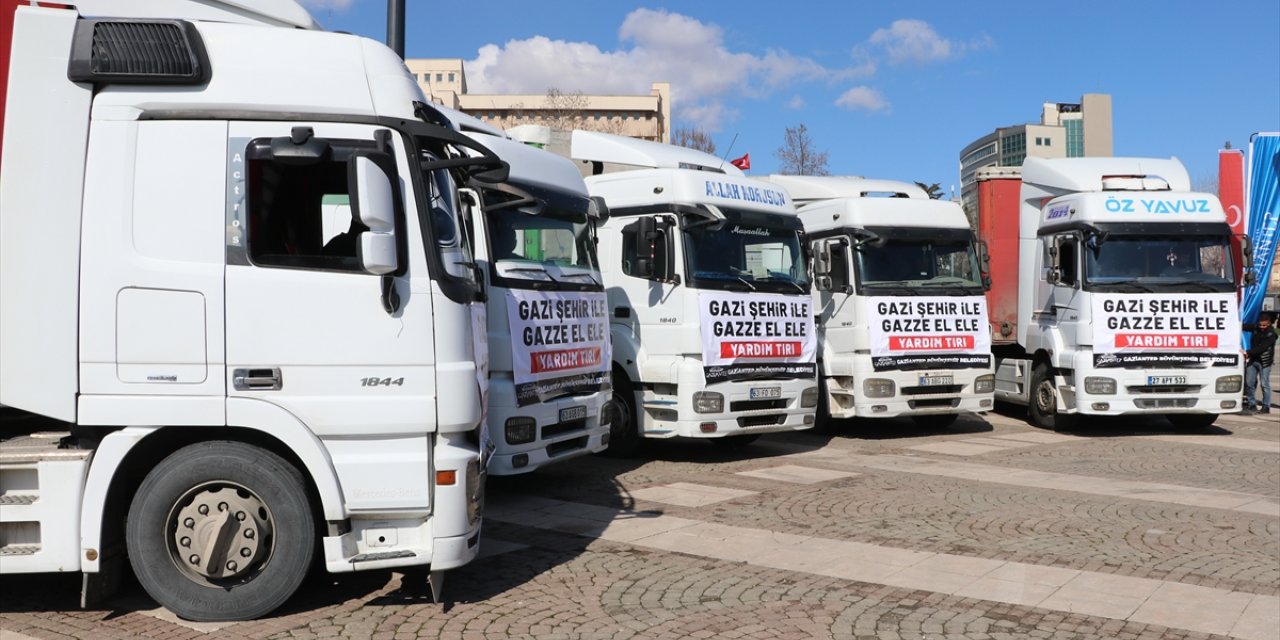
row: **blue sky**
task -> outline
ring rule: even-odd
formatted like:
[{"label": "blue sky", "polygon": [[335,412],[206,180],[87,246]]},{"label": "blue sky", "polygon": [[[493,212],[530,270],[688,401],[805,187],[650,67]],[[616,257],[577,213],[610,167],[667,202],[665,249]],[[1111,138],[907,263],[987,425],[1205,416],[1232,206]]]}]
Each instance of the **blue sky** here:
[{"label": "blue sky", "polygon": [[[695,126],[711,133],[721,155],[751,154],[753,175],[776,172],[785,127],[805,124],[818,150],[828,151],[830,173],[933,183],[958,190],[958,153],[966,144],[998,127],[1038,121],[1043,102],[1078,102],[1084,92],[1112,95],[1115,155],[1178,157],[1187,167],[1195,186],[1216,185],[1217,150],[1227,141],[1244,149],[1252,132],[1280,130],[1280,3],[1274,0],[1129,2],[859,2],[789,3],[772,1],[629,3],[600,0],[489,1],[471,4],[407,0],[406,56],[464,59],[471,92],[543,93],[551,86],[565,92],[647,94],[652,81],[672,82],[675,126]],[[303,0],[323,26],[385,40],[386,0]]]}]

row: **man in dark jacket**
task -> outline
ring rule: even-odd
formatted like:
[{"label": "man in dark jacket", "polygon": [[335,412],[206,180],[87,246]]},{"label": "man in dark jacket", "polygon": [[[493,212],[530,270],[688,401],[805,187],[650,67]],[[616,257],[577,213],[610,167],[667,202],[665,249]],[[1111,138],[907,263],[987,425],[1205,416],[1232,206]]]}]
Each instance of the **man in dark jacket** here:
[{"label": "man in dark jacket", "polygon": [[[1274,362],[1277,338],[1271,313],[1265,312],[1260,315],[1256,324],[1244,324],[1243,328],[1251,333],[1251,345],[1248,351],[1245,369],[1245,413],[1269,413],[1271,401],[1270,373]],[[1261,381],[1262,396],[1260,405],[1255,399],[1255,385]]]}]

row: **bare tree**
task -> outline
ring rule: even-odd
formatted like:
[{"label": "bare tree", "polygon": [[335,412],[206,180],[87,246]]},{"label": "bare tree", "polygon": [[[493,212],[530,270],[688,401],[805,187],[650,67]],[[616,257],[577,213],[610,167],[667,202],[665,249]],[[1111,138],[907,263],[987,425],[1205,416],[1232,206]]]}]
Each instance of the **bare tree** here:
[{"label": "bare tree", "polygon": [[676,127],[671,134],[671,144],[702,151],[714,155],[716,152],[716,146],[709,134],[702,130],[695,127]]},{"label": "bare tree", "polygon": [[927,185],[923,182],[915,181],[914,183],[923,190],[924,190],[930,199],[941,199],[944,194],[939,183],[932,183]]},{"label": "bare tree", "polygon": [[523,125],[543,125],[555,130],[566,131],[574,129],[580,129],[619,134],[623,132],[623,122],[620,116],[615,117],[591,111],[591,99],[580,91],[567,93],[555,88],[549,88],[541,105],[535,108],[531,108],[520,102],[513,103],[500,111],[501,115],[491,120],[490,124],[503,129],[508,129]]},{"label": "bare tree", "polygon": [[785,129],[784,145],[776,150],[775,155],[782,163],[779,172],[788,175],[828,175],[828,151],[817,151],[804,123],[794,127],[789,127]]}]

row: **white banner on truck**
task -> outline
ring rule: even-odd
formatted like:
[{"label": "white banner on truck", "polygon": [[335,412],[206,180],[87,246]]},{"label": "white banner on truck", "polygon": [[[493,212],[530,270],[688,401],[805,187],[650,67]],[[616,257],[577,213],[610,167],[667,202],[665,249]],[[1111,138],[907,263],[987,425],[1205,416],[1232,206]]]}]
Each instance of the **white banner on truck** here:
[{"label": "white banner on truck", "polygon": [[1241,345],[1237,302],[1233,294],[1108,294],[1094,293],[1092,299],[1094,346],[1094,366],[1099,367],[1149,366],[1157,367],[1200,366],[1206,364],[1214,366],[1236,366]]},{"label": "white banner on truck", "polygon": [[610,372],[611,358],[607,301],[604,293],[580,292],[551,292],[511,289],[508,296],[508,317],[511,339],[513,375],[518,406],[523,406],[570,393],[587,393],[600,389]]},{"label": "white banner on truck", "polygon": [[983,296],[954,297],[950,296],[889,296],[868,298],[866,304],[873,369],[877,371],[898,370],[985,368],[990,365],[991,345],[986,302]]},{"label": "white banner on truck", "polygon": [[816,339],[811,298],[761,293],[700,292],[699,297],[700,320],[705,378],[708,383],[765,377],[778,378],[803,378],[816,376]]}]

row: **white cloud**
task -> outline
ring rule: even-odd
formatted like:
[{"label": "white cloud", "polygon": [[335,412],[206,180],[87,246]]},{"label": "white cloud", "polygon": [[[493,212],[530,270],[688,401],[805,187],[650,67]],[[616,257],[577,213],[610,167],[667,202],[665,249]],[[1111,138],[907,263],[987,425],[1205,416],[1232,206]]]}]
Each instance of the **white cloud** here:
[{"label": "white cloud", "polygon": [[737,111],[728,106],[734,98],[761,98],[796,83],[838,79],[862,73],[866,70],[831,70],[810,59],[781,50],[770,50],[761,55],[731,51],[725,44],[722,28],[684,15],[658,10],[638,9],[628,14],[618,31],[622,46],[609,52],[592,43],[554,40],[541,36],[482,46],[474,60],[465,61],[468,88],[471,93],[515,93],[542,94],[553,87],[565,92],[647,94],[653,82],[671,82],[674,116],[683,122],[710,131],[719,131],[722,125],[736,116]]},{"label": "white cloud", "polygon": [[873,33],[869,40],[870,44],[884,49],[890,63],[899,64],[906,62],[926,63],[937,60],[944,60],[952,56],[953,48],[951,42],[939,36],[928,23],[919,20],[901,19],[892,23],[890,27],[879,29]]},{"label": "white cloud", "polygon": [[350,7],[355,0],[300,0],[301,4],[310,9],[321,10],[331,10],[344,11]]},{"label": "white cloud", "polygon": [[850,89],[843,93],[836,101],[836,105],[848,110],[862,110],[872,113],[888,110],[890,105],[880,92],[866,86],[859,86]]},{"label": "white cloud", "polygon": [[886,28],[877,29],[870,37],[865,45],[855,48],[855,56],[866,56],[871,51],[882,52],[890,64],[916,63],[921,64],[945,60],[956,57],[967,51],[991,48],[994,44],[989,36],[984,35],[968,43],[958,42],[942,37],[925,21],[913,19],[898,19]]},{"label": "white cloud", "polygon": [[806,103],[805,99],[799,95],[794,95],[791,99],[787,101],[786,106],[791,109],[799,110],[805,107]]}]

